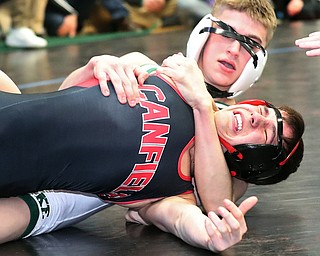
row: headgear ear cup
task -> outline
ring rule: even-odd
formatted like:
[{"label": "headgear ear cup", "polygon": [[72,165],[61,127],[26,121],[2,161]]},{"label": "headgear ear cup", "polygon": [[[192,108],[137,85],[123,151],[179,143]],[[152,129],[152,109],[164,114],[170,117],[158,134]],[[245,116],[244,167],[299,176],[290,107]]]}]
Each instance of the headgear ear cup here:
[{"label": "headgear ear cup", "polygon": [[[233,95],[227,98],[234,98],[238,96],[244,92],[252,86],[260,77],[264,69],[267,59],[267,54],[266,50],[265,53],[261,50],[256,53],[258,59],[257,66],[255,69],[252,56],[247,63],[238,79],[232,84],[228,91],[233,93]],[[203,28],[212,26],[212,22],[213,16],[210,14],[206,14],[195,27],[191,33],[189,39],[187,43],[187,47],[186,54],[187,52],[187,57],[192,58],[198,61],[200,55],[203,48],[209,37],[210,33],[206,32],[200,33]]]},{"label": "headgear ear cup", "polygon": [[267,61],[267,57],[268,55],[266,50],[264,55],[263,50],[259,50],[256,54],[258,58],[257,66],[255,69],[253,62],[253,58],[251,57],[249,61],[247,63],[238,79],[232,84],[228,91],[234,93],[233,96],[227,97],[230,98],[234,98],[238,96],[253,86],[258,80],[262,74]]},{"label": "headgear ear cup", "polygon": [[195,27],[191,33],[190,35],[187,43],[186,56],[195,60],[198,61],[199,57],[204,46],[206,42],[209,37],[210,33],[200,33],[201,30],[205,27],[210,27],[212,26],[212,22],[210,18],[211,16],[212,18],[211,14],[208,14],[203,17]]}]

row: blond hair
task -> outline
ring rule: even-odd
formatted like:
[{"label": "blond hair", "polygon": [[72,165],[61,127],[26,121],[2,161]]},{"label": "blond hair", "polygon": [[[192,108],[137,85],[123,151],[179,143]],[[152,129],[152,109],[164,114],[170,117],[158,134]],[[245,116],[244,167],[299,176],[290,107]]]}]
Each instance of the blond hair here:
[{"label": "blond hair", "polygon": [[267,44],[269,43],[273,36],[275,30],[277,26],[277,19],[272,5],[269,0],[215,0],[215,4],[212,11],[213,16],[217,15],[221,13],[226,9],[230,10],[234,10],[245,13],[255,21],[259,22],[266,28],[267,32]]}]

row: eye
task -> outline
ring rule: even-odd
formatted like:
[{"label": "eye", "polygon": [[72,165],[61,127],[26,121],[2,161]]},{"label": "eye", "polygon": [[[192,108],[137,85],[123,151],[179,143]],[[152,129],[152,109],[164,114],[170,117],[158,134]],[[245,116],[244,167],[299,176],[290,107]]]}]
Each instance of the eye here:
[{"label": "eye", "polygon": [[267,130],[264,130],[265,136],[265,144],[267,144],[268,139]]},{"label": "eye", "polygon": [[[265,117],[267,117],[269,114],[269,109],[265,106],[260,106],[259,109],[260,114]],[[267,129],[264,130],[265,140],[265,144],[267,144],[268,138],[268,136]]]},{"label": "eye", "polygon": [[260,115],[264,116],[263,115],[263,111],[264,113],[263,108],[263,106],[259,105],[261,106],[258,106],[258,108]]},{"label": "eye", "polygon": [[253,46],[252,45],[252,49],[254,52],[255,53],[259,52],[261,49],[257,47]]}]

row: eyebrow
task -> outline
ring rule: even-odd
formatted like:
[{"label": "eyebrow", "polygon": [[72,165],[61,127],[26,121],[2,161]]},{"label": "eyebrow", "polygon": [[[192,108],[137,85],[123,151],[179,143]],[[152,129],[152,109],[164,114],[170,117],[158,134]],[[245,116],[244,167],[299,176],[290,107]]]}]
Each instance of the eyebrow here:
[{"label": "eyebrow", "polygon": [[[254,34],[247,34],[247,35],[239,33],[238,31],[234,29],[239,35],[245,36],[250,38],[260,44],[264,43],[263,42],[262,39],[258,36]],[[223,29],[221,26],[214,21],[211,23],[214,24],[219,27]],[[224,23],[230,26],[230,25],[226,23],[223,20],[222,22]],[[213,24],[212,26],[214,27]],[[231,27],[233,28],[232,25]]]},{"label": "eyebrow", "polygon": [[[274,109],[271,109],[274,111],[276,120],[276,124],[274,125],[272,125],[272,138],[271,143],[274,142],[274,141],[277,136],[277,128],[275,128],[279,125],[278,124],[277,116]],[[269,107],[268,110],[268,111],[270,115]]]},{"label": "eyebrow", "polygon": [[272,127],[272,133],[273,139],[272,137],[272,142],[276,142],[273,140],[275,140],[276,136],[276,127],[274,124]]},{"label": "eyebrow", "polygon": [[262,39],[258,36],[253,34],[247,34],[249,35],[244,35],[256,41],[257,43],[262,44],[263,43]]},{"label": "eyebrow", "polygon": [[[272,144],[273,143],[275,139],[277,134],[276,133],[276,125],[272,125],[272,130],[271,135],[272,133],[272,139],[270,140],[270,144]],[[271,108],[266,106],[262,106],[265,114],[267,116],[269,116],[271,112],[270,113],[270,109],[272,109],[274,111],[276,119],[276,124],[277,122],[277,117],[275,112],[274,109]]]}]

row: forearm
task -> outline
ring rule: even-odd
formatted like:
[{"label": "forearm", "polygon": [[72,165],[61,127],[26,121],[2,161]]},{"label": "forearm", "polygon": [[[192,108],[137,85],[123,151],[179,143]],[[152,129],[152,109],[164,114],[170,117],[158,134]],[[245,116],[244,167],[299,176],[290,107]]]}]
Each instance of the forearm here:
[{"label": "forearm", "polygon": [[16,93],[20,94],[21,93],[19,89],[16,85],[5,73],[0,70],[0,91],[2,91],[12,93]]},{"label": "forearm", "polygon": [[219,216],[212,211],[206,217],[195,204],[195,199],[193,194],[188,195],[169,197],[144,207],[130,216],[129,220],[143,224],[152,224],[164,231],[172,233],[190,245],[216,252],[217,251],[222,251],[241,241],[243,235],[247,230],[244,214],[256,204],[257,198],[250,198],[246,200],[238,207],[229,200],[224,200],[223,207],[219,207],[218,212]]},{"label": "forearm", "polygon": [[198,194],[200,195],[201,202],[207,212],[210,211],[216,211],[218,207],[222,205],[223,200],[227,198],[232,200],[232,186],[231,177],[222,151],[214,121],[214,115],[213,106],[206,104],[208,105],[199,106],[199,108],[193,109],[195,121],[195,177]]},{"label": "forearm", "polygon": [[[181,239],[185,242],[193,246],[210,250],[213,250],[208,247],[208,242],[210,238],[207,233],[205,226],[205,221],[208,217],[203,214],[202,213],[199,207],[195,206],[194,204],[188,203],[187,204],[185,200],[178,197],[173,198],[167,198],[139,212],[139,214],[142,218],[144,222],[137,221],[142,224],[148,223],[156,226],[163,231],[168,232],[176,236]],[[135,220],[140,220],[136,217],[135,215]]]},{"label": "forearm", "polygon": [[188,205],[182,204],[176,206],[182,208],[184,212],[180,217],[178,222],[174,226],[173,228],[168,231],[181,239],[190,245],[212,251],[216,252],[217,250],[214,248],[210,248],[209,245],[210,238],[205,227],[207,216],[203,214],[200,208],[194,205]]},{"label": "forearm", "polygon": [[130,67],[140,66],[146,64],[157,64],[149,58],[143,54],[138,52],[134,52],[132,53],[126,54],[119,58],[114,56],[107,55],[103,55],[92,57],[85,66],[81,67],[74,71],[65,79],[59,89],[65,89],[78,84],[82,83],[91,79],[97,79],[101,82],[103,81],[110,80],[110,75],[116,73],[121,66],[132,66]]},{"label": "forearm", "polygon": [[142,53],[138,52],[132,52],[127,54],[126,54],[120,57],[123,60],[132,65],[140,66],[143,65],[148,64],[152,64],[156,65],[158,64],[147,56]]},{"label": "forearm", "polygon": [[94,78],[94,67],[95,59],[93,56],[86,65],[77,69],[68,75],[66,79],[64,80],[59,89],[65,89],[70,87],[76,85]]},{"label": "forearm", "polygon": [[193,110],[195,125],[195,160],[194,173],[196,185],[201,202],[207,211],[216,211],[218,206],[222,205],[222,201],[226,198],[231,199],[232,192],[231,183],[231,178],[220,144],[214,120],[214,113],[216,109],[215,105],[205,85],[203,75],[196,62],[192,59],[186,58],[181,54],[175,54],[165,59],[158,71],[164,73],[172,79],[185,100]]},{"label": "forearm", "polygon": [[29,223],[30,219],[30,212],[28,207],[26,203],[22,199],[15,197],[9,198],[0,198],[0,216],[1,220],[0,229],[0,244],[20,238],[27,227]]}]

